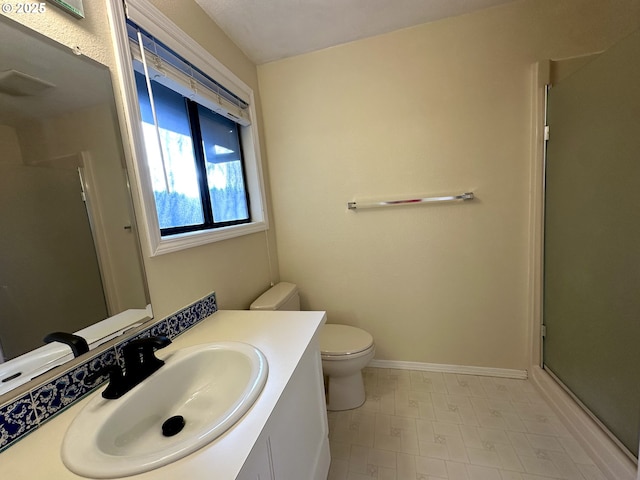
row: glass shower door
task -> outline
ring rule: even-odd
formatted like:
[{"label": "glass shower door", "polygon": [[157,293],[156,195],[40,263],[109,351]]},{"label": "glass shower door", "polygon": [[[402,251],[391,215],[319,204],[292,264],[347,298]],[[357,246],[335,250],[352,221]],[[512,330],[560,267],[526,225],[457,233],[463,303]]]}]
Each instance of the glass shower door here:
[{"label": "glass shower door", "polygon": [[613,47],[550,89],[548,115],[550,138],[547,145],[544,276],[544,367],[555,375],[619,441],[632,455],[637,456],[640,416],[640,31]]},{"label": "glass shower door", "polygon": [[74,332],[107,318],[108,314],[93,238],[81,192],[78,173],[75,169],[40,167],[21,164],[4,164],[0,163],[0,216],[2,223],[0,230],[0,336],[6,361],[43,345],[43,337],[53,331]]}]

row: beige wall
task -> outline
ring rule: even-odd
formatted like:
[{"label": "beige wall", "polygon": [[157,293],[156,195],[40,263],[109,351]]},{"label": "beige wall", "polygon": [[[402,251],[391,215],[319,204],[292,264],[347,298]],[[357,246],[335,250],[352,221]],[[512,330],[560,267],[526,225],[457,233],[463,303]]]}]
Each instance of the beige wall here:
[{"label": "beige wall", "polygon": [[[258,72],[263,103],[281,278],[299,284],[305,309],[327,309],[329,321],[356,325],[371,331],[377,343],[377,358],[382,359],[523,369],[529,367],[529,256],[531,247],[529,217],[533,65],[538,60],[572,57],[604,49],[640,25],[640,1],[561,0],[526,0],[260,66]],[[472,190],[477,196],[476,202],[348,212],[345,203],[355,197],[455,193]]]},{"label": "beige wall", "polygon": [[51,4],[46,3],[46,13],[30,14],[12,13],[3,15],[36,31],[51,38],[56,41],[71,48],[79,47],[83,54],[106,65],[112,66],[114,62],[113,50],[110,39],[110,29],[107,16],[106,1],[83,2],[85,13],[85,18],[81,20],[76,19]]},{"label": "beige wall", "polygon": [[[277,255],[275,249],[275,238],[271,228],[269,243],[264,233],[251,235],[152,258],[147,253],[143,254],[155,318],[162,318],[215,290],[221,308],[247,308],[253,299],[268,287],[271,279],[277,279]],[[39,15],[13,15],[14,19],[68,46],[79,46],[85,54],[109,66],[114,66],[114,56],[105,0],[94,0],[84,3],[86,19],[77,20],[47,3],[47,13]],[[258,103],[256,68],[192,0],[174,2],[167,0],[153,0],[152,3],[202,45],[246,83],[255,90]],[[267,244],[271,244],[272,266],[270,275]],[[266,155],[263,154],[263,167],[266,176]]]},{"label": "beige wall", "polygon": [[0,150],[3,154],[0,158],[0,163],[4,164],[9,163],[14,164],[18,164],[22,163],[22,154],[18,137],[16,130],[14,127],[7,125],[0,125]]}]

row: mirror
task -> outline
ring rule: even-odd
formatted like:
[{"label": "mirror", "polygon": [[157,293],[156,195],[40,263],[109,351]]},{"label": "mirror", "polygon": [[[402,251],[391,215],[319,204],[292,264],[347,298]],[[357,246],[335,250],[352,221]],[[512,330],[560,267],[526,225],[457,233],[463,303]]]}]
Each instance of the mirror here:
[{"label": "mirror", "polygon": [[28,381],[34,376],[73,358],[69,346],[56,342],[45,345],[43,338],[50,333],[60,331],[82,335],[93,348],[148,318],[150,313],[149,297],[142,265],[109,68],[0,15],[0,174],[0,395]]}]

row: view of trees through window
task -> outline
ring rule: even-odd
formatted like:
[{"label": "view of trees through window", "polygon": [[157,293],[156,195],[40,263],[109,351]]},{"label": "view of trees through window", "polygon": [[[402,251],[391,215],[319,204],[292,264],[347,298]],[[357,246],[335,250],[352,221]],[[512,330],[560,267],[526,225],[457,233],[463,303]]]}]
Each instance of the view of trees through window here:
[{"label": "view of trees through window", "polygon": [[250,221],[238,126],[233,121],[187,99],[180,94],[156,82],[151,82],[158,128],[154,123],[145,77],[136,72],[136,80],[143,125],[143,131],[148,164],[154,193],[159,224],[163,235],[212,228]]}]

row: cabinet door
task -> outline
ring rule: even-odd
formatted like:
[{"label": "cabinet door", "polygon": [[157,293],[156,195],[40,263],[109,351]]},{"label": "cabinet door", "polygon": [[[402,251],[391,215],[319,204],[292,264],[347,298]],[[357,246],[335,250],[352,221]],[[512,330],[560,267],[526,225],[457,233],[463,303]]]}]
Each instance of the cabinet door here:
[{"label": "cabinet door", "polygon": [[316,342],[312,342],[303,356],[276,407],[269,425],[270,448],[276,480],[326,478],[330,461],[328,447],[328,431],[320,355]]},{"label": "cabinet door", "polygon": [[262,434],[256,443],[236,480],[275,480],[274,476],[270,452],[269,437]]}]

